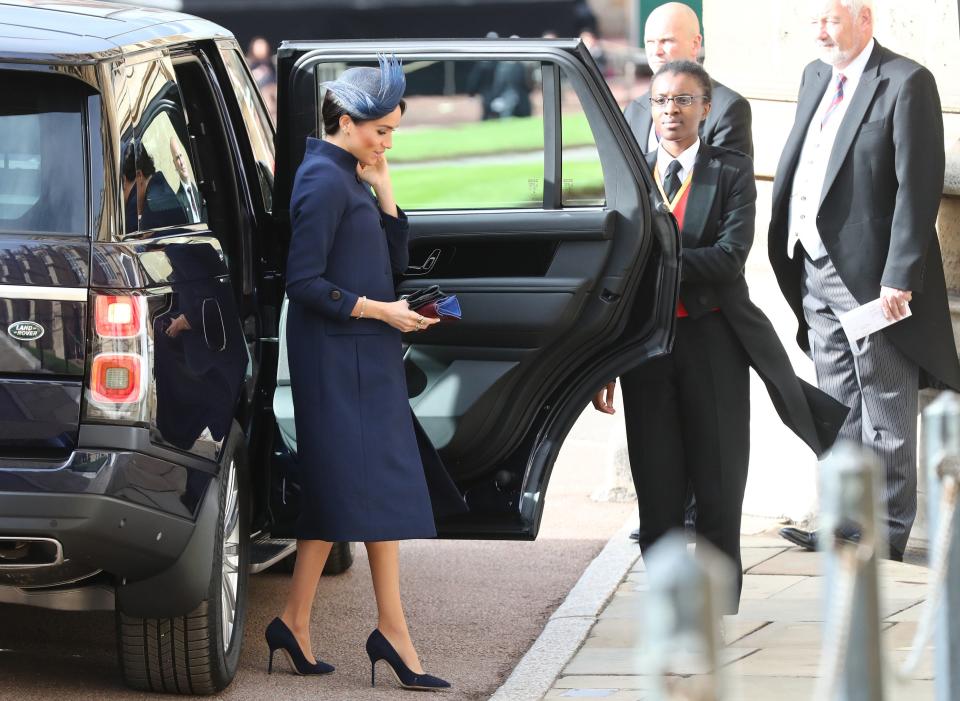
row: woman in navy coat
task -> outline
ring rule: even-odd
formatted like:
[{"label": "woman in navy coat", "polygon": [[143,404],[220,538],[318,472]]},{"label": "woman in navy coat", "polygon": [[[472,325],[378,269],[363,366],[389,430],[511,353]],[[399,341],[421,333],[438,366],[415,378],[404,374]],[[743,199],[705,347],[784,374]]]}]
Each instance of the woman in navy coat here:
[{"label": "woman in navy coat", "polygon": [[394,276],[407,268],[407,218],[395,201],[385,155],[406,106],[401,98],[406,83],[398,61],[382,58],[380,68],[352,68],[330,83],[322,107],[326,140],[308,139],[305,156],[294,181],[290,207],[292,232],[287,271],[287,344],[297,432],[302,493],[296,564],[284,613],[266,628],[271,664],[274,651],[282,648],[299,674],[322,674],[335,668],[312,657],[309,624],[317,585],[333,541],[363,541],[367,548],[378,608],[378,624],[365,645],[374,671],[376,661],[386,660],[403,686],[410,688],[443,688],[450,684],[423,672],[409,634],[399,594],[399,539],[436,537],[433,507],[409,404],[402,359],[401,332],[423,331],[438,321],[424,318],[396,298]]}]

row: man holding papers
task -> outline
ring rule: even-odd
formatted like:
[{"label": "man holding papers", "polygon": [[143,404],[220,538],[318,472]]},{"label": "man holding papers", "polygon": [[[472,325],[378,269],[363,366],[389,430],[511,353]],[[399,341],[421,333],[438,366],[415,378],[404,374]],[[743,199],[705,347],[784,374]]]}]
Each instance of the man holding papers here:
[{"label": "man holding papers", "polygon": [[[772,216],[769,234],[769,255],[783,293],[800,321],[799,344],[813,356],[819,387],[851,407],[840,437],[861,443],[876,452],[887,474],[880,493],[887,508],[891,558],[901,559],[916,515],[916,443],[918,386],[960,388],[960,368],[952,333],[941,258],[935,228],[945,165],[942,114],[936,83],[931,73],[920,65],[881,46],[873,38],[872,0],[810,0],[812,27],[822,59],[807,66],[802,77],[795,123],[783,151],[774,183]],[[837,316],[879,299],[880,313],[893,324],[853,342],[847,337]],[[786,528],[781,533],[790,541],[808,548],[816,547],[816,533]],[[860,535],[854,530],[843,535],[854,540]]]}]

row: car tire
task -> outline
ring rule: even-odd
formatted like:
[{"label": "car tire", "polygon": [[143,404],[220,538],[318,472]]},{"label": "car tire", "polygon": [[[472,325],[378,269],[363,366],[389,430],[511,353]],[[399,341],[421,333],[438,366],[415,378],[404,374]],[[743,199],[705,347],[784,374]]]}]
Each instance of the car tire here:
[{"label": "car tire", "polygon": [[323,575],[337,575],[346,572],[352,565],[354,561],[355,545],[353,542],[335,542],[324,566]]},{"label": "car tire", "polygon": [[[353,565],[355,554],[355,544],[351,542],[334,542],[322,573],[324,575],[337,575],[346,572]],[[296,552],[280,561],[268,569],[267,571],[288,574],[293,574],[296,562]]]},{"label": "car tire", "polygon": [[249,520],[248,477],[242,432],[235,423],[227,449],[225,466],[215,484],[219,489],[219,515],[215,541],[215,553],[206,600],[185,616],[166,618],[143,618],[126,615],[118,609],[116,619],[120,664],[124,681],[131,688],[143,691],[186,694],[214,694],[230,685],[238,667],[245,620],[250,549],[249,544]]}]

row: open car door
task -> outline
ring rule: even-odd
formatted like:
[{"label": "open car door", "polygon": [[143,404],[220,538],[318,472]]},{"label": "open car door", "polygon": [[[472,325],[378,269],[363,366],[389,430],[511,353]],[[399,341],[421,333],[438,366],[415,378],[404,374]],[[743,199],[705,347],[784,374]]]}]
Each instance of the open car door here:
[{"label": "open car door", "polygon": [[[536,538],[550,472],[566,435],[596,390],[620,373],[670,350],[678,288],[679,238],[671,216],[654,210],[653,183],[639,147],[587,49],[574,40],[482,40],[359,41],[286,41],[278,51],[279,95],[275,213],[288,209],[293,176],[303,157],[306,136],[322,134],[320,83],[355,65],[377,65],[377,52],[396,53],[407,72],[407,108],[388,157],[397,200],[410,218],[410,266],[399,282],[399,294],[433,284],[458,296],[464,317],[459,322],[408,335],[405,359],[411,405],[470,505],[470,514],[438,524],[442,537]],[[291,439],[292,417],[277,414],[282,430]]]}]

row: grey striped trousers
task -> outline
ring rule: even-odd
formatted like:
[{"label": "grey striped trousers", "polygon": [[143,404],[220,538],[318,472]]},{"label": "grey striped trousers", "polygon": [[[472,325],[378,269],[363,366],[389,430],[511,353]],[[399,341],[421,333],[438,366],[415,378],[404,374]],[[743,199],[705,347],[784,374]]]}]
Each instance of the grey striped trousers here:
[{"label": "grey striped trousers", "polygon": [[838,438],[862,444],[876,453],[886,475],[880,486],[881,506],[886,506],[889,543],[903,553],[916,515],[917,503],[917,423],[919,367],[888,341],[883,332],[874,333],[850,346],[836,315],[859,305],[841,279],[829,257],[825,257],[813,262],[806,256],[802,286],[804,315],[809,328],[808,335],[819,387],[851,409]]}]

